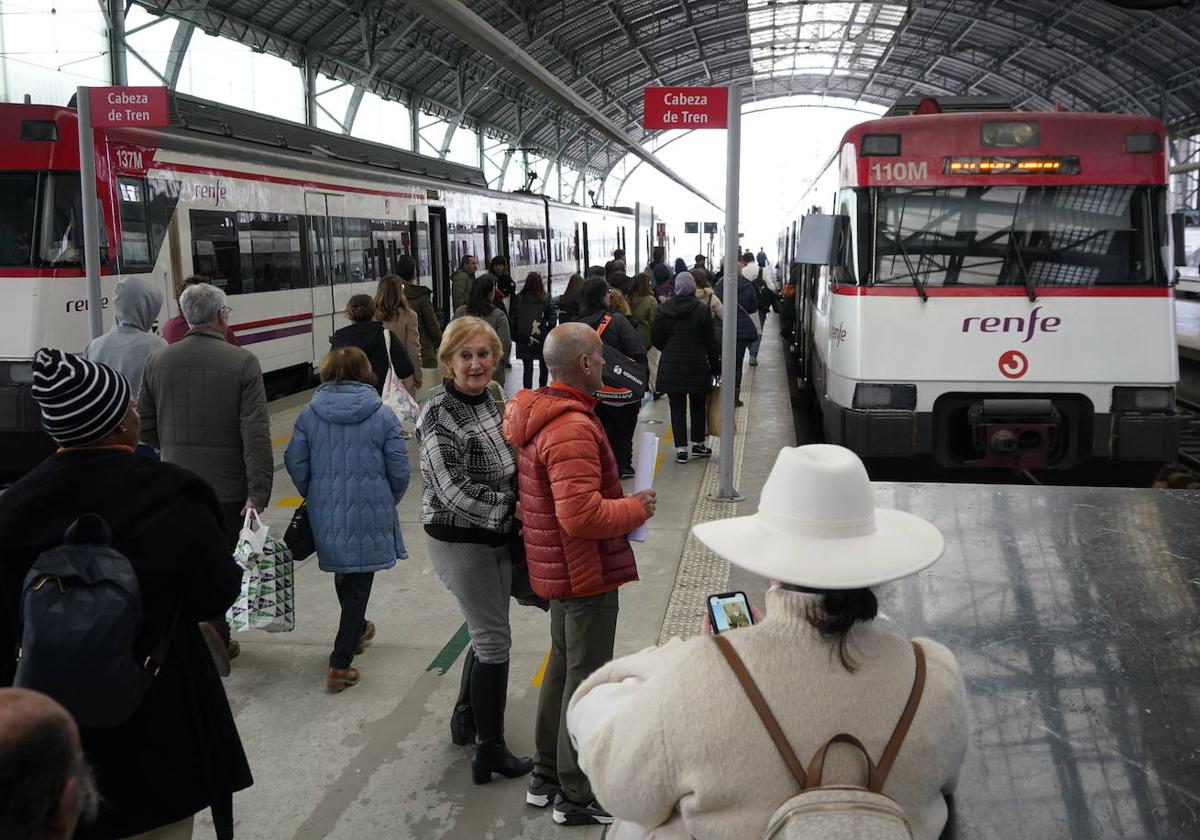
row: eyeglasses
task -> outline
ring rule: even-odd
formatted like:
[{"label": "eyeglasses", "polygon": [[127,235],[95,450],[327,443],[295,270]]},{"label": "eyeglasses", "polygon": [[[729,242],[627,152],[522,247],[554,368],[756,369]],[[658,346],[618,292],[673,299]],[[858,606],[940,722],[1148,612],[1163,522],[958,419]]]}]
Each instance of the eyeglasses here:
[{"label": "eyeglasses", "polygon": [[219,313],[222,313],[228,316],[233,312],[233,308],[227,305],[223,306],[219,309]]}]

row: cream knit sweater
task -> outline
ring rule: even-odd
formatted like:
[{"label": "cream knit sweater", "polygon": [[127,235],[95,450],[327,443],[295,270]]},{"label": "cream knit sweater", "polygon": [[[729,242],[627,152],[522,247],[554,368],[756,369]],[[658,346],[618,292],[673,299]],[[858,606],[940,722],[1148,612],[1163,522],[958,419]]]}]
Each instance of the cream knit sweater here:
[{"label": "cream knit sweater", "polygon": [[[567,721],[583,767],[600,802],[620,819],[656,829],[651,837],[744,840],[760,837],[775,809],[799,789],[724,658],[710,638],[697,637],[615,660],[587,678],[572,698]],[[877,762],[900,716],[912,686],[916,662],[909,641],[870,623],[855,626],[850,649],[860,668],[852,674],[843,668],[833,648],[803,618],[810,595],[774,590],[767,593],[767,618],[759,625],[728,634],[804,765],[823,742],[843,731],[859,737]],[[936,840],[947,821],[947,808],[943,795],[954,789],[967,746],[967,699],[959,668],[948,648],[921,638],[928,665],[926,687],[913,723],[883,791],[902,805],[918,840]],[[854,748],[836,744],[826,760],[825,783],[865,784],[865,767]]]}]

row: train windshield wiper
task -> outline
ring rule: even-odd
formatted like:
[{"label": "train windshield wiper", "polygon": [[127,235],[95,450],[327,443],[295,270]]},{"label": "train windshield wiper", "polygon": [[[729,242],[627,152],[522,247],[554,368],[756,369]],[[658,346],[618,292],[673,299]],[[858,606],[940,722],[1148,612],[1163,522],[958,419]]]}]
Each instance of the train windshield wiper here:
[{"label": "train windshield wiper", "polygon": [[1029,300],[1033,302],[1037,300],[1037,295],[1035,287],[1024,260],[1024,255],[1019,242],[1019,234],[1014,231],[1010,234],[1009,241],[1015,256],[1017,268],[1027,292]]},{"label": "train windshield wiper", "polygon": [[920,297],[923,302],[927,302],[929,297],[924,282],[920,279],[919,272],[913,267],[911,259],[898,233],[887,231],[886,228],[883,232],[885,236],[890,234],[891,240],[895,245],[901,254],[910,278]]}]

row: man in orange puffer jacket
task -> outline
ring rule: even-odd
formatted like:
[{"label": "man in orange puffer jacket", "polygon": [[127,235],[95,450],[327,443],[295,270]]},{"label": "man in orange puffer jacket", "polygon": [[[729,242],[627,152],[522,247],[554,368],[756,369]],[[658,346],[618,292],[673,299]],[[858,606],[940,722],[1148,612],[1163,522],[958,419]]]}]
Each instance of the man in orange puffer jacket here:
[{"label": "man in orange puffer jacket", "polygon": [[596,332],[582,323],[566,323],[549,332],[542,351],[554,383],[537,391],[521,390],[506,406],[503,434],[518,450],[519,506],[531,585],[536,593],[550,600],[552,649],[541,687],[536,726],[537,759],[526,802],[542,807],[552,804],[554,822],[569,825],[612,823],[612,818],[595,800],[567,734],[565,714],[572,693],[587,676],[612,659],[618,610],[618,586],[638,579],[635,557],[626,535],[655,514],[655,492],[649,489],[626,497],[619,481],[618,464],[596,414],[593,394],[602,387],[603,346]]}]

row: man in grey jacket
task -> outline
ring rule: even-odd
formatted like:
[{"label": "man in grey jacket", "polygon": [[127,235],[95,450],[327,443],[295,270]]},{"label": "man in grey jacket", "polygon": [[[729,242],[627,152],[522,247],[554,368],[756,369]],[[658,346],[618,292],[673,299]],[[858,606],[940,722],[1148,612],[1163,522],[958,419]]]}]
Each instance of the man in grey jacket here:
[{"label": "man in grey jacket", "polygon": [[[274,471],[265,393],[260,365],[254,353],[226,342],[225,331],[231,310],[221,289],[203,282],[185,289],[179,304],[190,330],[182,340],[152,354],[146,361],[138,404],[144,441],[161,450],[162,460],[187,468],[207,481],[213,488],[222,507],[231,549],[236,543],[244,515],[251,509],[264,510],[270,500]],[[228,643],[227,625],[222,634]]]},{"label": "man in grey jacket", "polygon": [[114,304],[115,324],[109,331],[90,342],[84,353],[84,358],[107,365],[123,375],[130,385],[135,400],[139,395],[145,362],[150,354],[166,346],[165,339],[151,331],[163,303],[163,292],[152,284],[135,277],[123,277],[116,283]]}]

